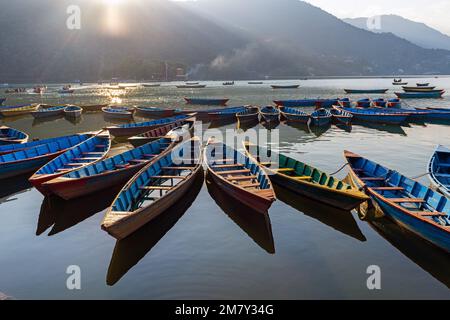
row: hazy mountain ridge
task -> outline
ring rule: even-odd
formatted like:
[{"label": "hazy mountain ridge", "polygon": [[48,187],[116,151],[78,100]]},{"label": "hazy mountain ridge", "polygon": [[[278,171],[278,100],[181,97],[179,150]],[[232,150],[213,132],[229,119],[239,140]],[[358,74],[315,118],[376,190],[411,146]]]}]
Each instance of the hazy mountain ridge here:
[{"label": "hazy mountain ridge", "polygon": [[382,15],[375,18],[379,19],[379,29],[374,29],[372,30],[368,29],[367,24],[368,19],[373,19],[373,17],[369,18],[365,17],[349,19],[344,19],[344,21],[356,27],[378,33],[392,33],[399,37],[407,40],[417,45],[425,48],[450,50],[450,36],[446,35],[439,31],[423,23],[412,21],[396,15]]},{"label": "hazy mountain ridge", "polygon": [[[193,77],[201,79],[254,79],[266,76],[279,77],[319,75],[356,75],[450,73],[450,51],[425,49],[390,34],[377,34],[356,28],[309,4],[295,0],[202,0],[195,2],[179,3],[163,0],[154,0],[137,5],[131,3],[121,8],[118,21],[122,24],[122,33],[113,35],[106,33],[102,22],[106,12],[103,3],[86,0],[17,0],[12,3],[0,0],[0,58],[6,63],[0,64],[0,82],[27,81],[66,81],[72,79],[91,81],[113,77],[147,79],[153,76],[161,76],[165,69],[164,62],[169,62],[171,77],[176,67],[180,66],[190,71]],[[67,17],[66,9],[69,4],[78,4],[82,10],[82,29],[77,31],[68,30],[65,26]]]}]

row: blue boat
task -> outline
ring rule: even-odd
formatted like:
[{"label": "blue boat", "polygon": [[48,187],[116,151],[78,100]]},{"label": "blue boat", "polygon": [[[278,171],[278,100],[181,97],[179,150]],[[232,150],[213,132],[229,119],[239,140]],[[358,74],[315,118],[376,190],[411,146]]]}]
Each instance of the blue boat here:
[{"label": "blue boat", "polygon": [[236,119],[236,116],[238,113],[245,112],[247,108],[245,106],[242,106],[238,107],[234,107],[228,108],[221,110],[215,110],[211,112],[208,113],[208,116],[209,120],[214,121],[226,120],[231,119]]},{"label": "blue boat", "polygon": [[130,180],[124,187],[106,213],[102,225],[102,229],[106,231],[118,240],[124,239],[161,214],[178,201],[189,191],[198,176],[202,174],[201,141],[197,136],[177,146],[170,152],[166,153],[143,169]]},{"label": "blue boat", "polygon": [[363,98],[365,99],[361,99],[356,102],[357,107],[362,108],[368,108],[370,107],[372,103],[370,99],[368,98]]},{"label": "blue boat", "polygon": [[387,102],[386,99],[382,98],[380,98],[372,100],[372,102],[375,106],[384,108],[385,107],[387,106]]},{"label": "blue boat", "polygon": [[60,155],[40,168],[29,180],[36,189],[46,196],[50,194],[47,188],[43,184],[48,181],[52,180],[72,171],[77,170],[102,160],[109,153],[111,146],[111,140],[108,132],[104,131],[83,142],[71,149]]},{"label": "blue boat", "polygon": [[4,105],[2,104],[8,99],[4,98],[0,98],[0,105]]},{"label": "blue boat", "polygon": [[32,148],[2,155],[0,157],[0,179],[3,179],[12,177],[35,171],[56,157],[77,145],[92,137],[91,135],[86,134],[82,135],[78,135],[67,137],[59,138],[52,142],[44,144],[38,145]]},{"label": "blue boat", "polygon": [[79,134],[75,134],[77,135],[74,135],[59,137],[33,141],[25,143],[20,144],[16,144],[0,145],[0,155],[3,155],[20,151],[33,148],[38,146],[47,144],[52,143],[57,143],[60,141],[64,141],[69,138],[73,138],[74,137],[79,136]]},{"label": "blue boat", "polygon": [[26,104],[24,105],[7,106],[0,106],[0,110],[5,110],[16,109],[26,107],[30,105],[28,104]]},{"label": "blue boat", "polygon": [[174,117],[161,119],[145,122],[127,124],[111,126],[104,129],[109,130],[112,135],[116,137],[129,137],[141,134],[147,132],[160,126],[162,126],[192,117],[195,114],[188,114],[184,115],[179,115]]},{"label": "blue boat", "polygon": [[354,120],[359,121],[375,123],[390,124],[400,124],[405,123],[410,114],[404,113],[390,112],[386,112],[384,108],[372,108],[368,109],[352,108],[344,108],[342,109],[352,114]]},{"label": "blue boat", "polygon": [[322,108],[315,111],[311,114],[311,124],[315,126],[328,126],[332,121],[332,114],[327,110]]},{"label": "blue boat", "polygon": [[425,109],[421,110],[414,109],[394,108],[384,108],[374,107],[369,109],[369,110],[373,110],[383,112],[394,114],[408,114],[408,118],[407,119],[408,121],[412,120],[425,121],[428,117],[431,112],[431,111]]},{"label": "blue boat", "polygon": [[16,129],[10,128],[6,126],[0,126],[0,145],[22,144],[26,143],[28,141],[29,137],[27,134]]},{"label": "blue boat", "polygon": [[382,212],[397,223],[426,240],[441,248],[447,252],[450,252],[450,200],[437,192],[419,183],[381,165],[348,151],[345,151],[345,156],[350,166],[350,174],[352,181],[355,186],[364,190],[371,198],[375,209]]},{"label": "blue boat", "polygon": [[55,107],[45,108],[39,108],[38,110],[31,112],[31,115],[36,119],[40,119],[50,117],[54,117],[59,116],[64,114],[64,111],[67,106],[53,106]]},{"label": "blue boat", "polygon": [[440,122],[438,121],[446,122],[450,121],[450,109],[438,108],[434,108],[428,107],[430,108],[415,108],[416,111],[427,112],[426,120],[430,122]]},{"label": "blue boat", "polygon": [[441,91],[439,92],[395,92],[395,94],[398,98],[403,99],[424,99],[441,98],[445,92],[446,91]]},{"label": "blue boat", "polygon": [[394,108],[400,108],[401,106],[401,100],[397,98],[393,98],[388,100],[387,107]]},{"label": "blue boat", "polygon": [[384,94],[390,89],[344,89],[344,91],[348,94]]},{"label": "blue boat", "polygon": [[336,105],[339,103],[340,99],[336,98],[337,99],[310,99],[288,100],[277,100],[273,102],[278,106],[291,107],[313,107],[330,108],[334,105]]},{"label": "blue boat", "polygon": [[348,125],[350,124],[353,118],[353,115],[350,113],[342,109],[337,107],[333,107],[330,111],[333,117],[333,121],[337,124],[341,124]]},{"label": "blue boat", "polygon": [[279,121],[280,116],[280,112],[276,107],[272,106],[267,106],[260,109],[261,120],[262,118],[266,123],[275,122]]},{"label": "blue boat", "polygon": [[339,105],[343,107],[350,107],[351,105],[351,100],[348,98],[343,98],[339,99],[339,100],[337,105]]},{"label": "blue boat", "polygon": [[431,180],[434,185],[443,193],[450,199],[450,149],[446,147],[442,146],[438,146],[430,160],[428,168]]},{"label": "blue boat", "polygon": [[285,119],[286,119],[287,122],[304,123],[305,124],[309,123],[311,119],[309,115],[306,113],[295,108],[285,107],[280,107],[281,117]]},{"label": "blue boat", "polygon": [[153,161],[154,161],[162,154],[172,149],[178,143],[168,138],[161,138],[136,148],[87,166],[75,170],[43,184],[49,193],[56,195],[65,200],[71,200],[82,197],[117,186],[122,186],[134,176],[138,172]]}]

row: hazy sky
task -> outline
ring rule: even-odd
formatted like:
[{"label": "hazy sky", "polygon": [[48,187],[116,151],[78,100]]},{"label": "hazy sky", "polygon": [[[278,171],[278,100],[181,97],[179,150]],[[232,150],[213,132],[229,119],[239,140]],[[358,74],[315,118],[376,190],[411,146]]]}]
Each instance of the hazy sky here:
[{"label": "hazy sky", "polygon": [[345,18],[364,17],[383,14],[396,14],[412,20],[425,23],[430,26],[435,28],[444,33],[450,35],[450,0],[304,0],[340,18]]}]

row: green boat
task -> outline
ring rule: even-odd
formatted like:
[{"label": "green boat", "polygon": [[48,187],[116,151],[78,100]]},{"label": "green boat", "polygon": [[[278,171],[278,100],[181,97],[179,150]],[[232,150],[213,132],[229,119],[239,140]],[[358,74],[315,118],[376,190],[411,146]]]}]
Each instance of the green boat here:
[{"label": "green boat", "polygon": [[[370,199],[362,192],[348,184],[330,175],[304,163],[288,157],[282,154],[278,154],[264,148],[244,142],[245,149],[249,157],[253,159],[263,166],[268,174],[271,181],[298,194],[333,207],[349,211],[357,207],[362,203]],[[278,163],[270,162],[262,162],[267,159],[274,160],[278,160]]]}]

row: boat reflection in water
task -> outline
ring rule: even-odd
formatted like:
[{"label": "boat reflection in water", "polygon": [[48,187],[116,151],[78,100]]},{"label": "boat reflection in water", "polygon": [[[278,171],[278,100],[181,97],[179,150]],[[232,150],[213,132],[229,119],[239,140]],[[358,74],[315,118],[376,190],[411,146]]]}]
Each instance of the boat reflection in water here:
[{"label": "boat reflection in water", "polygon": [[239,120],[237,123],[237,129],[240,129],[245,132],[246,131],[255,127],[259,125],[259,123],[260,123],[258,119],[254,119],[256,120],[250,121],[240,122]]},{"label": "boat reflection in water", "polygon": [[358,225],[352,214],[352,212],[340,210],[317,202],[294,193],[287,189],[281,187],[275,184],[274,186],[277,197],[277,199],[285,203],[295,209],[314,219],[315,219],[342,233],[360,241],[364,242],[367,240]]},{"label": "boat reflection in water", "polygon": [[26,192],[32,188],[32,186],[28,179],[29,179],[31,174],[27,174],[23,175],[10,178],[0,180],[0,204],[2,203],[14,201],[17,199],[15,198],[11,198],[12,196],[20,194]]},{"label": "boat reflection in water", "polygon": [[263,213],[254,211],[250,208],[236,201],[227,195],[207,176],[206,180],[208,191],[215,202],[250,238],[264,250],[271,254],[275,254],[275,248],[270,219],[268,213]]},{"label": "boat reflection in water", "polygon": [[314,137],[319,137],[326,133],[331,127],[331,124],[324,126],[309,126],[306,124],[287,122],[285,124],[291,127],[304,132],[308,134],[314,135]]},{"label": "boat reflection in water", "polygon": [[354,122],[354,125],[376,130],[382,132],[386,132],[392,134],[397,134],[403,136],[407,136],[407,134],[402,127],[403,126],[395,125],[388,125],[371,123],[363,122]]},{"label": "boat reflection in water", "polygon": [[108,270],[106,281],[107,285],[113,286],[134,266],[164,237],[166,233],[170,231],[190,207],[197,197],[203,185],[204,179],[204,175],[202,171],[189,191],[183,198],[167,210],[135,232],[125,239],[117,241],[114,249]]},{"label": "boat reflection in water", "polygon": [[37,226],[36,235],[38,236],[44,233],[48,228],[53,227],[48,234],[48,236],[52,236],[71,228],[94,215],[103,211],[109,207],[121,189],[121,185],[77,199],[69,201],[66,201],[55,196],[50,196],[45,198],[42,204]]},{"label": "boat reflection in water", "polygon": [[450,289],[450,260],[449,256],[446,252],[424,240],[408,230],[398,225],[389,219],[385,218],[379,218],[368,221],[370,226],[381,236],[412,261],[436,279],[445,285]]},{"label": "boat reflection in water", "polygon": [[218,128],[236,123],[237,121],[238,120],[234,117],[235,118],[231,118],[219,120],[214,120],[210,122],[210,124],[209,128],[213,129],[214,128]]}]

